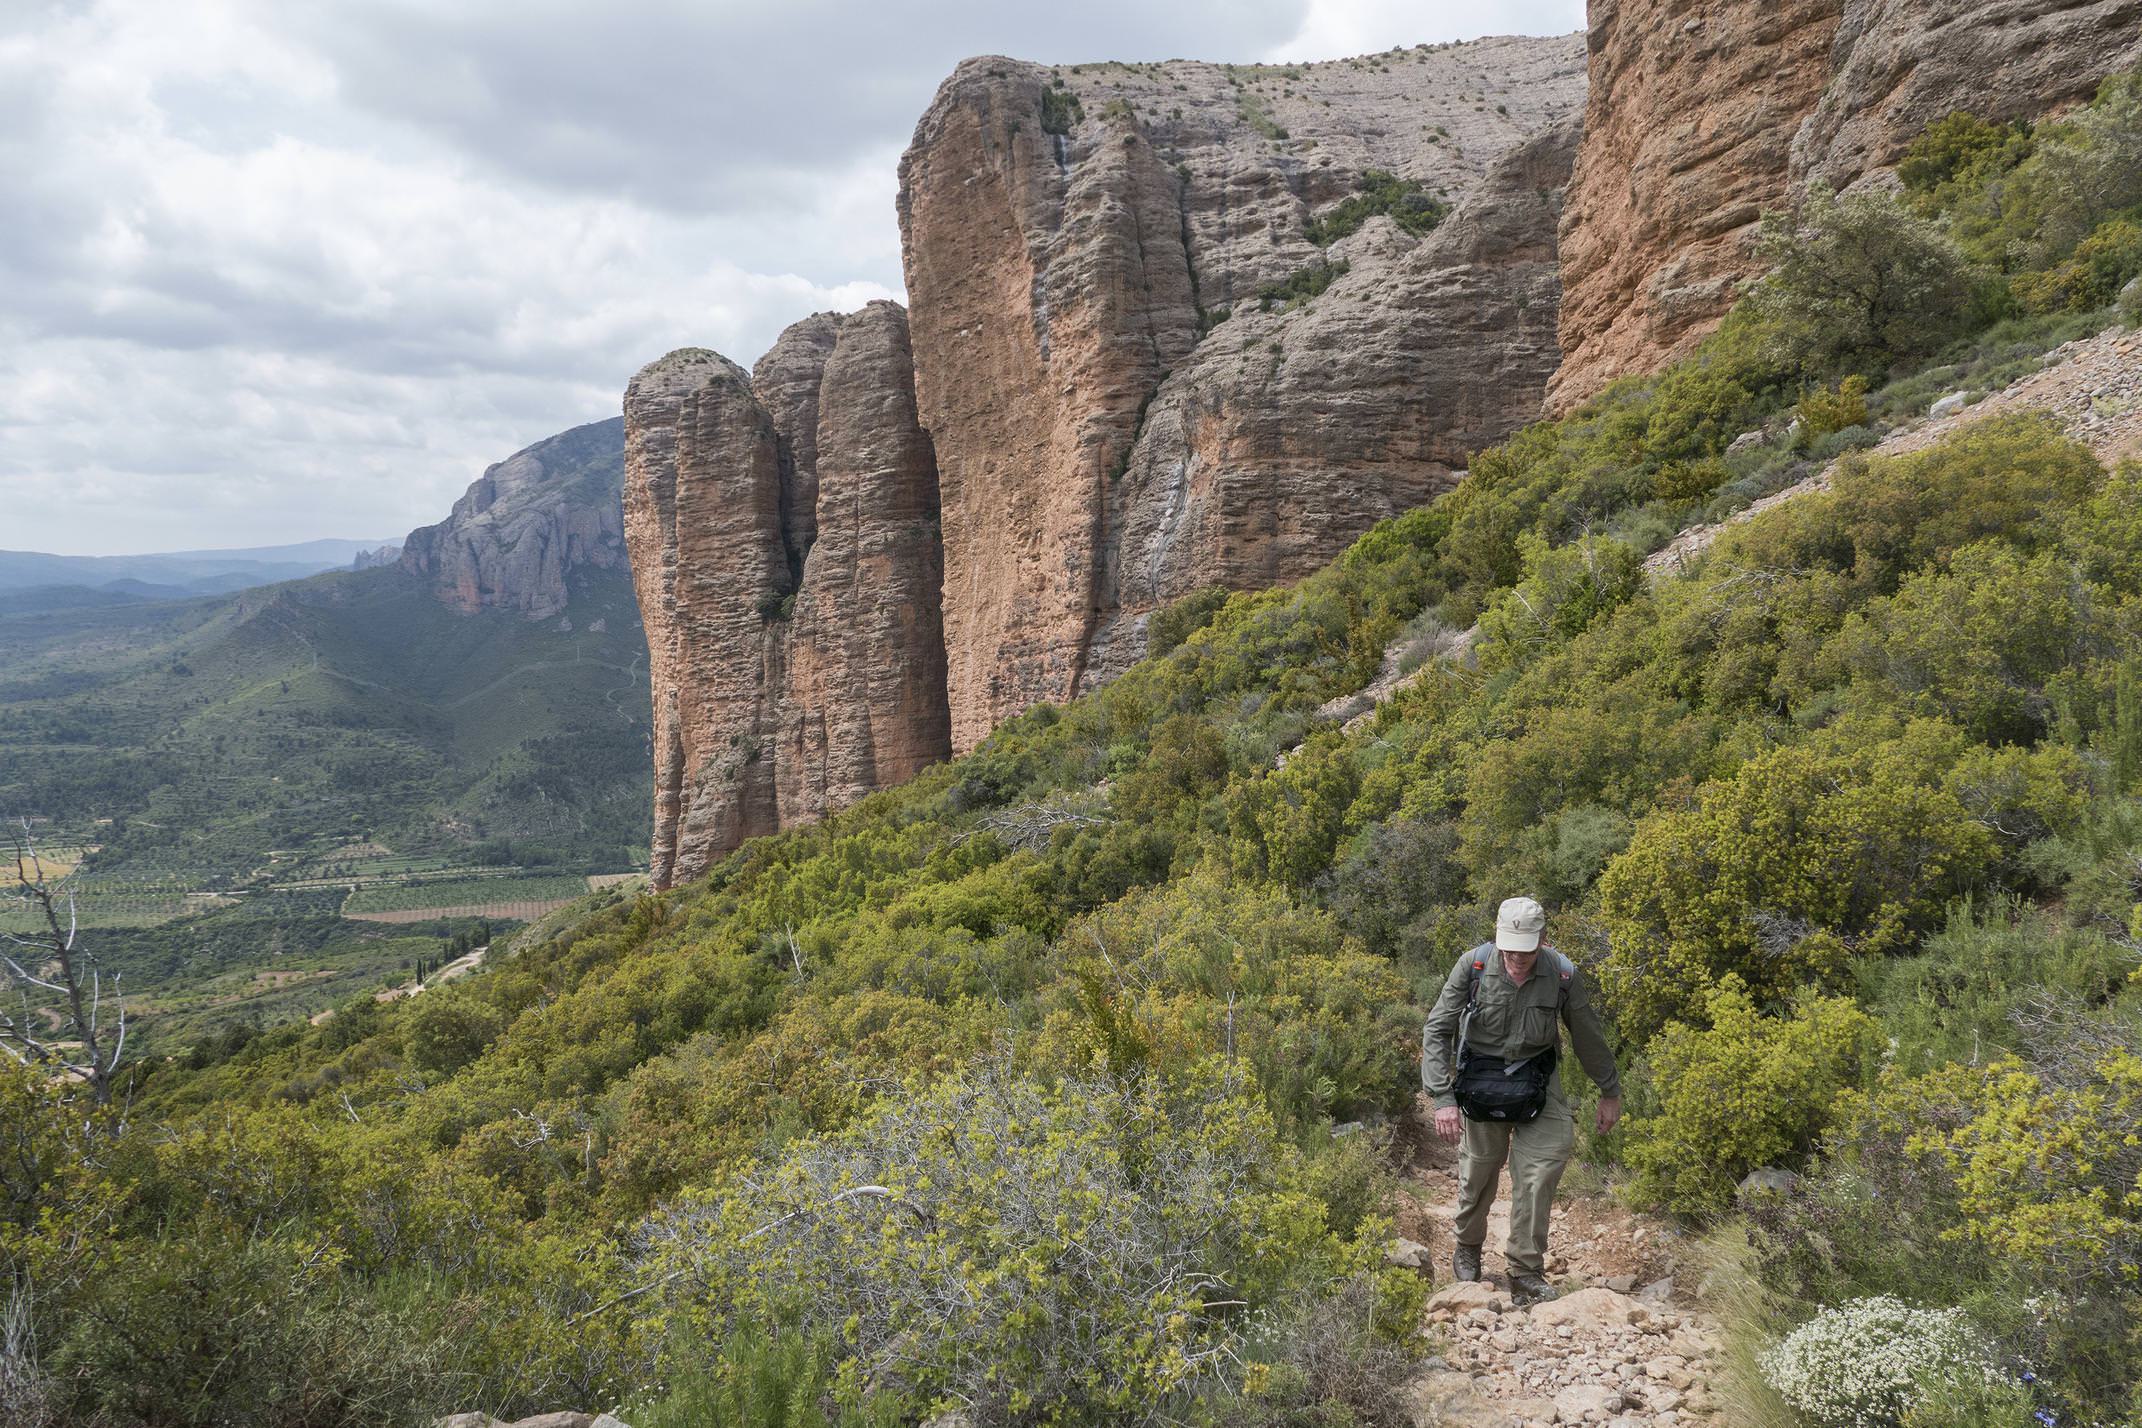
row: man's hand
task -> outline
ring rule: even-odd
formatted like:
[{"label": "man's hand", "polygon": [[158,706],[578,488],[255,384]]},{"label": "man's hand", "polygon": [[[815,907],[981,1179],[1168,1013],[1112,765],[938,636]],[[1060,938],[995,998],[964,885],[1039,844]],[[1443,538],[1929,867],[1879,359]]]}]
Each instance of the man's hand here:
[{"label": "man's hand", "polygon": [[1610,1132],[1621,1117],[1622,1103],[1619,1097],[1601,1099],[1597,1106],[1596,1125],[1598,1133],[1603,1134]]},{"label": "man's hand", "polygon": [[1462,1137],[1462,1121],[1460,1111],[1454,1107],[1441,1107],[1434,1112],[1434,1127],[1439,1138],[1446,1142],[1456,1144]]}]

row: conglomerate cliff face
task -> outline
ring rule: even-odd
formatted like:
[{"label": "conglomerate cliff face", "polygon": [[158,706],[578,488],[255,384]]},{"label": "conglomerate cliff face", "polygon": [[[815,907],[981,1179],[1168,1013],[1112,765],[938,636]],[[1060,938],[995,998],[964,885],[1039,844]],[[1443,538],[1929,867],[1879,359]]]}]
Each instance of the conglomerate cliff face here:
[{"label": "conglomerate cliff face", "polygon": [[625,534],[648,636],[654,703],[655,793],[652,876],[658,888],[695,876],[744,839],[825,815],[880,787],[904,780],[949,751],[938,593],[937,478],[929,441],[917,422],[905,313],[883,301],[846,316],[815,314],[787,331],[752,376],[715,353],[687,348],[643,368],[625,392]]},{"label": "conglomerate cliff face", "polygon": [[[1458,201],[1475,194],[1507,153],[1578,110],[1583,84],[1581,41],[1574,38],[1492,40],[1315,65],[1234,67],[1190,62],[1050,68],[996,57],[965,61],[939,91],[901,163],[900,210],[921,422],[935,440],[943,514],[945,635],[953,748],[970,749],[1000,720],[1038,700],[1068,698],[1137,658],[1153,605],[1199,585],[1259,586],[1295,578],[1327,561],[1373,522],[1446,486],[1469,453],[1535,415],[1553,359],[1556,144],[1518,167],[1543,182],[1472,213],[1470,237],[1414,236],[1381,219],[1323,249],[1310,230],[1378,169]],[[1259,293],[1334,260],[1349,271],[1307,302],[1263,301]]]},{"label": "conglomerate cliff face", "polygon": [[1755,267],[1752,245],[1759,216],[1814,180],[1838,189],[1890,165],[1925,125],[1959,108],[1993,119],[2033,115],[2090,95],[2104,74],[2142,61],[2142,0],[1591,0],[1588,41],[1590,80],[1584,134],[1562,221],[1561,365],[1549,401],[1565,410],[1623,373],[1650,370],[1683,355],[1714,327]]},{"label": "conglomerate cliff face", "polygon": [[568,574],[578,566],[612,570],[626,563],[619,496],[622,473],[622,421],[614,418],[572,429],[539,442],[488,468],[454,505],[446,521],[410,532],[399,553],[401,567],[429,584],[442,602],[465,615],[492,608],[513,611],[534,620],[563,613],[569,600]]},{"label": "conglomerate cliff face", "polygon": [[1105,504],[1097,621],[1088,647],[1086,678],[1113,677],[1142,655],[1149,612],[1204,585],[1251,590],[1291,582],[1322,566],[1375,522],[1426,502],[1455,483],[1472,454],[1537,417],[1542,393],[1557,364],[1555,229],[1579,129],[1568,120],[1506,154],[1440,228],[1419,239],[1379,216],[1328,250],[1348,270],[1310,304],[1265,312],[1253,303],[1220,325],[1167,375],[1152,398],[1126,467]]}]

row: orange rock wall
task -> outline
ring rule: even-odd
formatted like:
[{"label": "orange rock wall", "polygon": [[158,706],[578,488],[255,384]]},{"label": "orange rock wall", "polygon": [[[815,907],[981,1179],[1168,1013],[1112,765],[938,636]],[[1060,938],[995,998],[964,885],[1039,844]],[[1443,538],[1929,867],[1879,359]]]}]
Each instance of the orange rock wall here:
[{"label": "orange rock wall", "polygon": [[1752,245],[1762,210],[1783,205],[1810,180],[1840,188],[1893,163],[1924,126],[1959,108],[1996,118],[2034,115],[2088,96],[2109,72],[2142,62],[2142,0],[1592,0],[1589,10],[1589,85],[1583,138],[1562,221],[1561,366],[1549,394],[1550,409],[1566,410],[1621,374],[1653,370],[1683,355],[1713,329],[1755,267]]}]

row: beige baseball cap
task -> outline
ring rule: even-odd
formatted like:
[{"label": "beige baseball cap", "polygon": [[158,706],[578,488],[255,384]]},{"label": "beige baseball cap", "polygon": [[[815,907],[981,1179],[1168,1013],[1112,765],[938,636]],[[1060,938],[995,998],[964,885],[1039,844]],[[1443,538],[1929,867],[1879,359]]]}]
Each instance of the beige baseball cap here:
[{"label": "beige baseball cap", "polygon": [[1540,904],[1530,897],[1519,896],[1507,899],[1500,904],[1497,917],[1495,943],[1499,950],[1515,952],[1529,952],[1537,950],[1540,945],[1546,924],[1546,916]]}]

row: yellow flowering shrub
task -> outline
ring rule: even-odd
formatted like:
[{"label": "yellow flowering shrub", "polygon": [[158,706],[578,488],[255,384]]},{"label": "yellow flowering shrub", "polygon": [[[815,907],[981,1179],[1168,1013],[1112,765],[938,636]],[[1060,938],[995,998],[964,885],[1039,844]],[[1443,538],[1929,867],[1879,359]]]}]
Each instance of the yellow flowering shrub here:
[{"label": "yellow flowering shrub", "polygon": [[2142,1056],[2120,1047],[2093,1059],[2075,1085],[2061,1084],[2011,1056],[1979,1069],[1955,1064],[1925,1079],[1930,1089],[1956,1106],[1961,1124],[1938,1124],[1909,1141],[1911,1150],[1938,1154],[1956,1180],[1963,1220],[1952,1235],[2074,1280],[2113,1276],[2131,1285],[2142,1275]]},{"label": "yellow flowering shrub", "polygon": [[1651,1045],[1651,1060],[1662,1108],[1658,1115],[1631,1122],[1628,1159],[1645,1194],[1683,1213],[1713,1212],[1730,1204],[1737,1181],[1751,1169],[1792,1159],[1807,1151],[1829,1123],[1838,1094],[1851,1081],[1873,1022],[1845,998],[1806,996],[1787,1018],[1763,1015],[1738,977],[1729,974],[1705,1001],[1708,1028],[1674,1022]]}]

